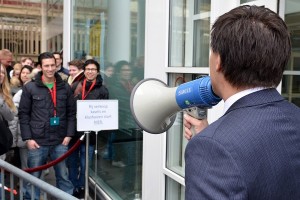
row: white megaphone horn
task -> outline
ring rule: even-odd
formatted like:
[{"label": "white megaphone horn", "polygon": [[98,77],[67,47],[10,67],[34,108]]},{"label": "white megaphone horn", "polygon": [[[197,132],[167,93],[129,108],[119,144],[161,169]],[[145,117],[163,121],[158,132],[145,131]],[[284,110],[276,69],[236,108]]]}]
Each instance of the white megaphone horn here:
[{"label": "white megaphone horn", "polygon": [[[176,118],[175,114],[179,111],[184,110],[193,116],[202,115],[203,109],[209,108],[219,103],[221,99],[213,92],[209,75],[186,83],[184,83],[177,87],[169,88],[165,83],[160,80],[152,78],[142,80],[135,86],[131,94],[130,103],[131,112],[138,125],[144,130],[150,133],[158,134],[166,131],[172,126]],[[200,110],[194,108],[202,108]]]}]

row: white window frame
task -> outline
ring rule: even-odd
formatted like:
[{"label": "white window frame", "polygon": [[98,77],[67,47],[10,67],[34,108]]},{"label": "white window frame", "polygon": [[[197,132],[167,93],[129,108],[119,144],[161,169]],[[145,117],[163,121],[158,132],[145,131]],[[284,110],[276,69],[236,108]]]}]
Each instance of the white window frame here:
[{"label": "white window frame", "polygon": [[[167,83],[169,73],[186,73],[197,74],[201,73],[205,74],[209,74],[209,68],[185,67],[168,67],[168,63],[169,31],[169,1],[152,0],[150,1],[146,1],[145,44],[145,78],[157,78]],[[166,133],[155,135],[144,132],[143,145],[143,156],[142,189],[142,199],[148,200],[157,199],[165,199],[165,177],[167,176],[184,186],[184,178],[166,168]],[[229,0],[221,4],[219,0],[211,0],[211,24],[222,14],[240,5],[240,0]],[[208,121],[213,121],[223,114],[223,103],[221,103],[208,111]],[[272,9],[277,10],[277,0],[259,0],[248,3],[249,4],[264,5]]]}]

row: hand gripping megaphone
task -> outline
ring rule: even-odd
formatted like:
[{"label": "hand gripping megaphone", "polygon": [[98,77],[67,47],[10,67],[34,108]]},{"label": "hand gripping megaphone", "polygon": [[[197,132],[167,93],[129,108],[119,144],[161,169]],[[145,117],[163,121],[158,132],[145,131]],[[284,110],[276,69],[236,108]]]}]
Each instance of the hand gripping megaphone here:
[{"label": "hand gripping megaphone", "polygon": [[194,108],[209,108],[219,103],[221,99],[213,92],[209,75],[186,83],[184,83],[177,87],[169,88],[163,81],[153,78],[145,79],[137,83],[131,94],[130,103],[131,112],[136,122],[141,128],[147,132],[157,134],[162,133],[169,129],[173,124],[176,118],[175,114],[179,111],[183,110],[187,111],[191,115],[197,117],[203,111]]}]

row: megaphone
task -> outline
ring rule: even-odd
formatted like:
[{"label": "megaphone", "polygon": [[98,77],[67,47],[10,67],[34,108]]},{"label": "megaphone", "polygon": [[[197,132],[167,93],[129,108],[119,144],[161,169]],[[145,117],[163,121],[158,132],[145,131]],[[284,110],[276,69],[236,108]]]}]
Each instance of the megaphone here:
[{"label": "megaphone", "polygon": [[137,124],[144,130],[149,133],[158,134],[167,131],[173,124],[176,118],[175,114],[179,111],[184,110],[193,116],[202,115],[201,110],[195,109],[193,108],[209,108],[217,104],[221,101],[221,98],[214,94],[209,75],[186,83],[184,83],[177,87],[169,88],[165,83],[158,79],[152,78],[145,79],[137,83],[131,94],[130,103],[131,112]]}]

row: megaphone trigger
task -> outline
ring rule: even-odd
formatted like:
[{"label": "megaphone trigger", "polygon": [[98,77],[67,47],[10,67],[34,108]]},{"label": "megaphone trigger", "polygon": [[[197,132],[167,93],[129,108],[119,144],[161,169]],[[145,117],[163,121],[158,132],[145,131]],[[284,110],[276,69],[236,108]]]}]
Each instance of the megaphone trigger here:
[{"label": "megaphone trigger", "polygon": [[187,108],[183,110],[186,113],[197,119],[206,119],[207,117],[207,108],[197,107],[189,107],[191,108]]}]

